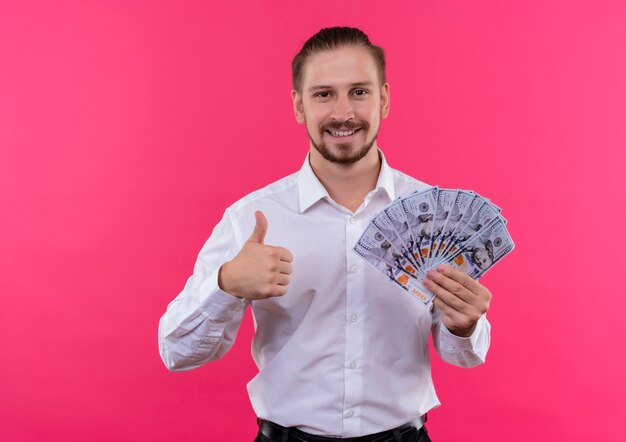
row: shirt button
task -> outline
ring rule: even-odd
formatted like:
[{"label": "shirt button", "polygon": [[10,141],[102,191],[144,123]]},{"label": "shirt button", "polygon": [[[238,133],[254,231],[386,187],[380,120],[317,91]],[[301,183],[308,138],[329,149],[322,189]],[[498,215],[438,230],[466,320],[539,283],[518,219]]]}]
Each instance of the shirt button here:
[{"label": "shirt button", "polygon": [[357,316],[356,314],[352,314],[350,317],[350,321],[354,323],[355,322],[357,321]]},{"label": "shirt button", "polygon": [[358,366],[357,365],[356,361],[351,361],[348,366],[350,369],[354,369]]},{"label": "shirt button", "polygon": [[356,273],[358,269],[358,266],[354,265],[352,266],[351,266],[350,270],[352,273]]},{"label": "shirt button", "polygon": [[349,220],[349,224],[353,225],[354,223],[355,225],[356,220],[354,218],[350,218]]},{"label": "shirt button", "polygon": [[350,410],[346,412],[345,415],[348,418],[350,418],[354,416],[354,411]]}]

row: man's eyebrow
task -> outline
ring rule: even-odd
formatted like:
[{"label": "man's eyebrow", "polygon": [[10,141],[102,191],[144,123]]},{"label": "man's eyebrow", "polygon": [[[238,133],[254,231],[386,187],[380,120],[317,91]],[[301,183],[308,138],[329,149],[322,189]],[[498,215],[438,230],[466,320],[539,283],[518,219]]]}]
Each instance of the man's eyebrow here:
[{"label": "man's eyebrow", "polygon": [[[374,84],[370,81],[366,81],[368,82],[358,82],[349,84],[349,87],[372,87],[373,85]],[[318,85],[314,86],[311,86],[307,91],[312,92],[318,90],[328,89],[332,89],[335,87],[328,85]]]}]

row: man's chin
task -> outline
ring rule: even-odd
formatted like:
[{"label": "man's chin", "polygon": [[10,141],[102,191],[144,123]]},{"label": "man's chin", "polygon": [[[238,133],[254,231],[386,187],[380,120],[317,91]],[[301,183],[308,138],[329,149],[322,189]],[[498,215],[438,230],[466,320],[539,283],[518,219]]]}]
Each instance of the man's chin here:
[{"label": "man's chin", "polygon": [[311,140],[314,147],[322,156],[326,160],[333,163],[343,165],[350,165],[356,163],[366,156],[374,145],[375,139],[363,146],[359,149],[354,147],[352,143],[337,144],[335,148],[329,149],[325,144],[317,144]]}]

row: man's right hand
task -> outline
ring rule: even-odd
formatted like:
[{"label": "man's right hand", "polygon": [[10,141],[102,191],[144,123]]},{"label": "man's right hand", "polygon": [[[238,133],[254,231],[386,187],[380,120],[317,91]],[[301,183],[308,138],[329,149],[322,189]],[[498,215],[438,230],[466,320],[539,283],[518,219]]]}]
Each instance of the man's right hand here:
[{"label": "man's right hand", "polygon": [[268,222],[264,215],[261,211],[255,211],[256,224],[251,235],[235,258],[222,266],[218,275],[218,286],[224,291],[238,297],[254,300],[284,295],[291,278],[293,254],[285,248],[265,245],[264,241],[268,228]]}]

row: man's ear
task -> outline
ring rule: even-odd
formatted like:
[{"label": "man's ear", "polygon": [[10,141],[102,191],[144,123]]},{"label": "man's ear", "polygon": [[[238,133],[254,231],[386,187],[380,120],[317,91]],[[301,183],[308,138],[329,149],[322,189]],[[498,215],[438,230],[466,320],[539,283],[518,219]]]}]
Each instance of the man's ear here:
[{"label": "man's ear", "polygon": [[302,96],[297,90],[292,90],[292,99],[294,108],[295,118],[299,124],[303,124],[305,121],[303,106],[302,100]]},{"label": "man's ear", "polygon": [[380,94],[381,118],[385,118],[389,115],[390,102],[389,85],[390,84],[386,83],[381,86],[381,90]]}]

